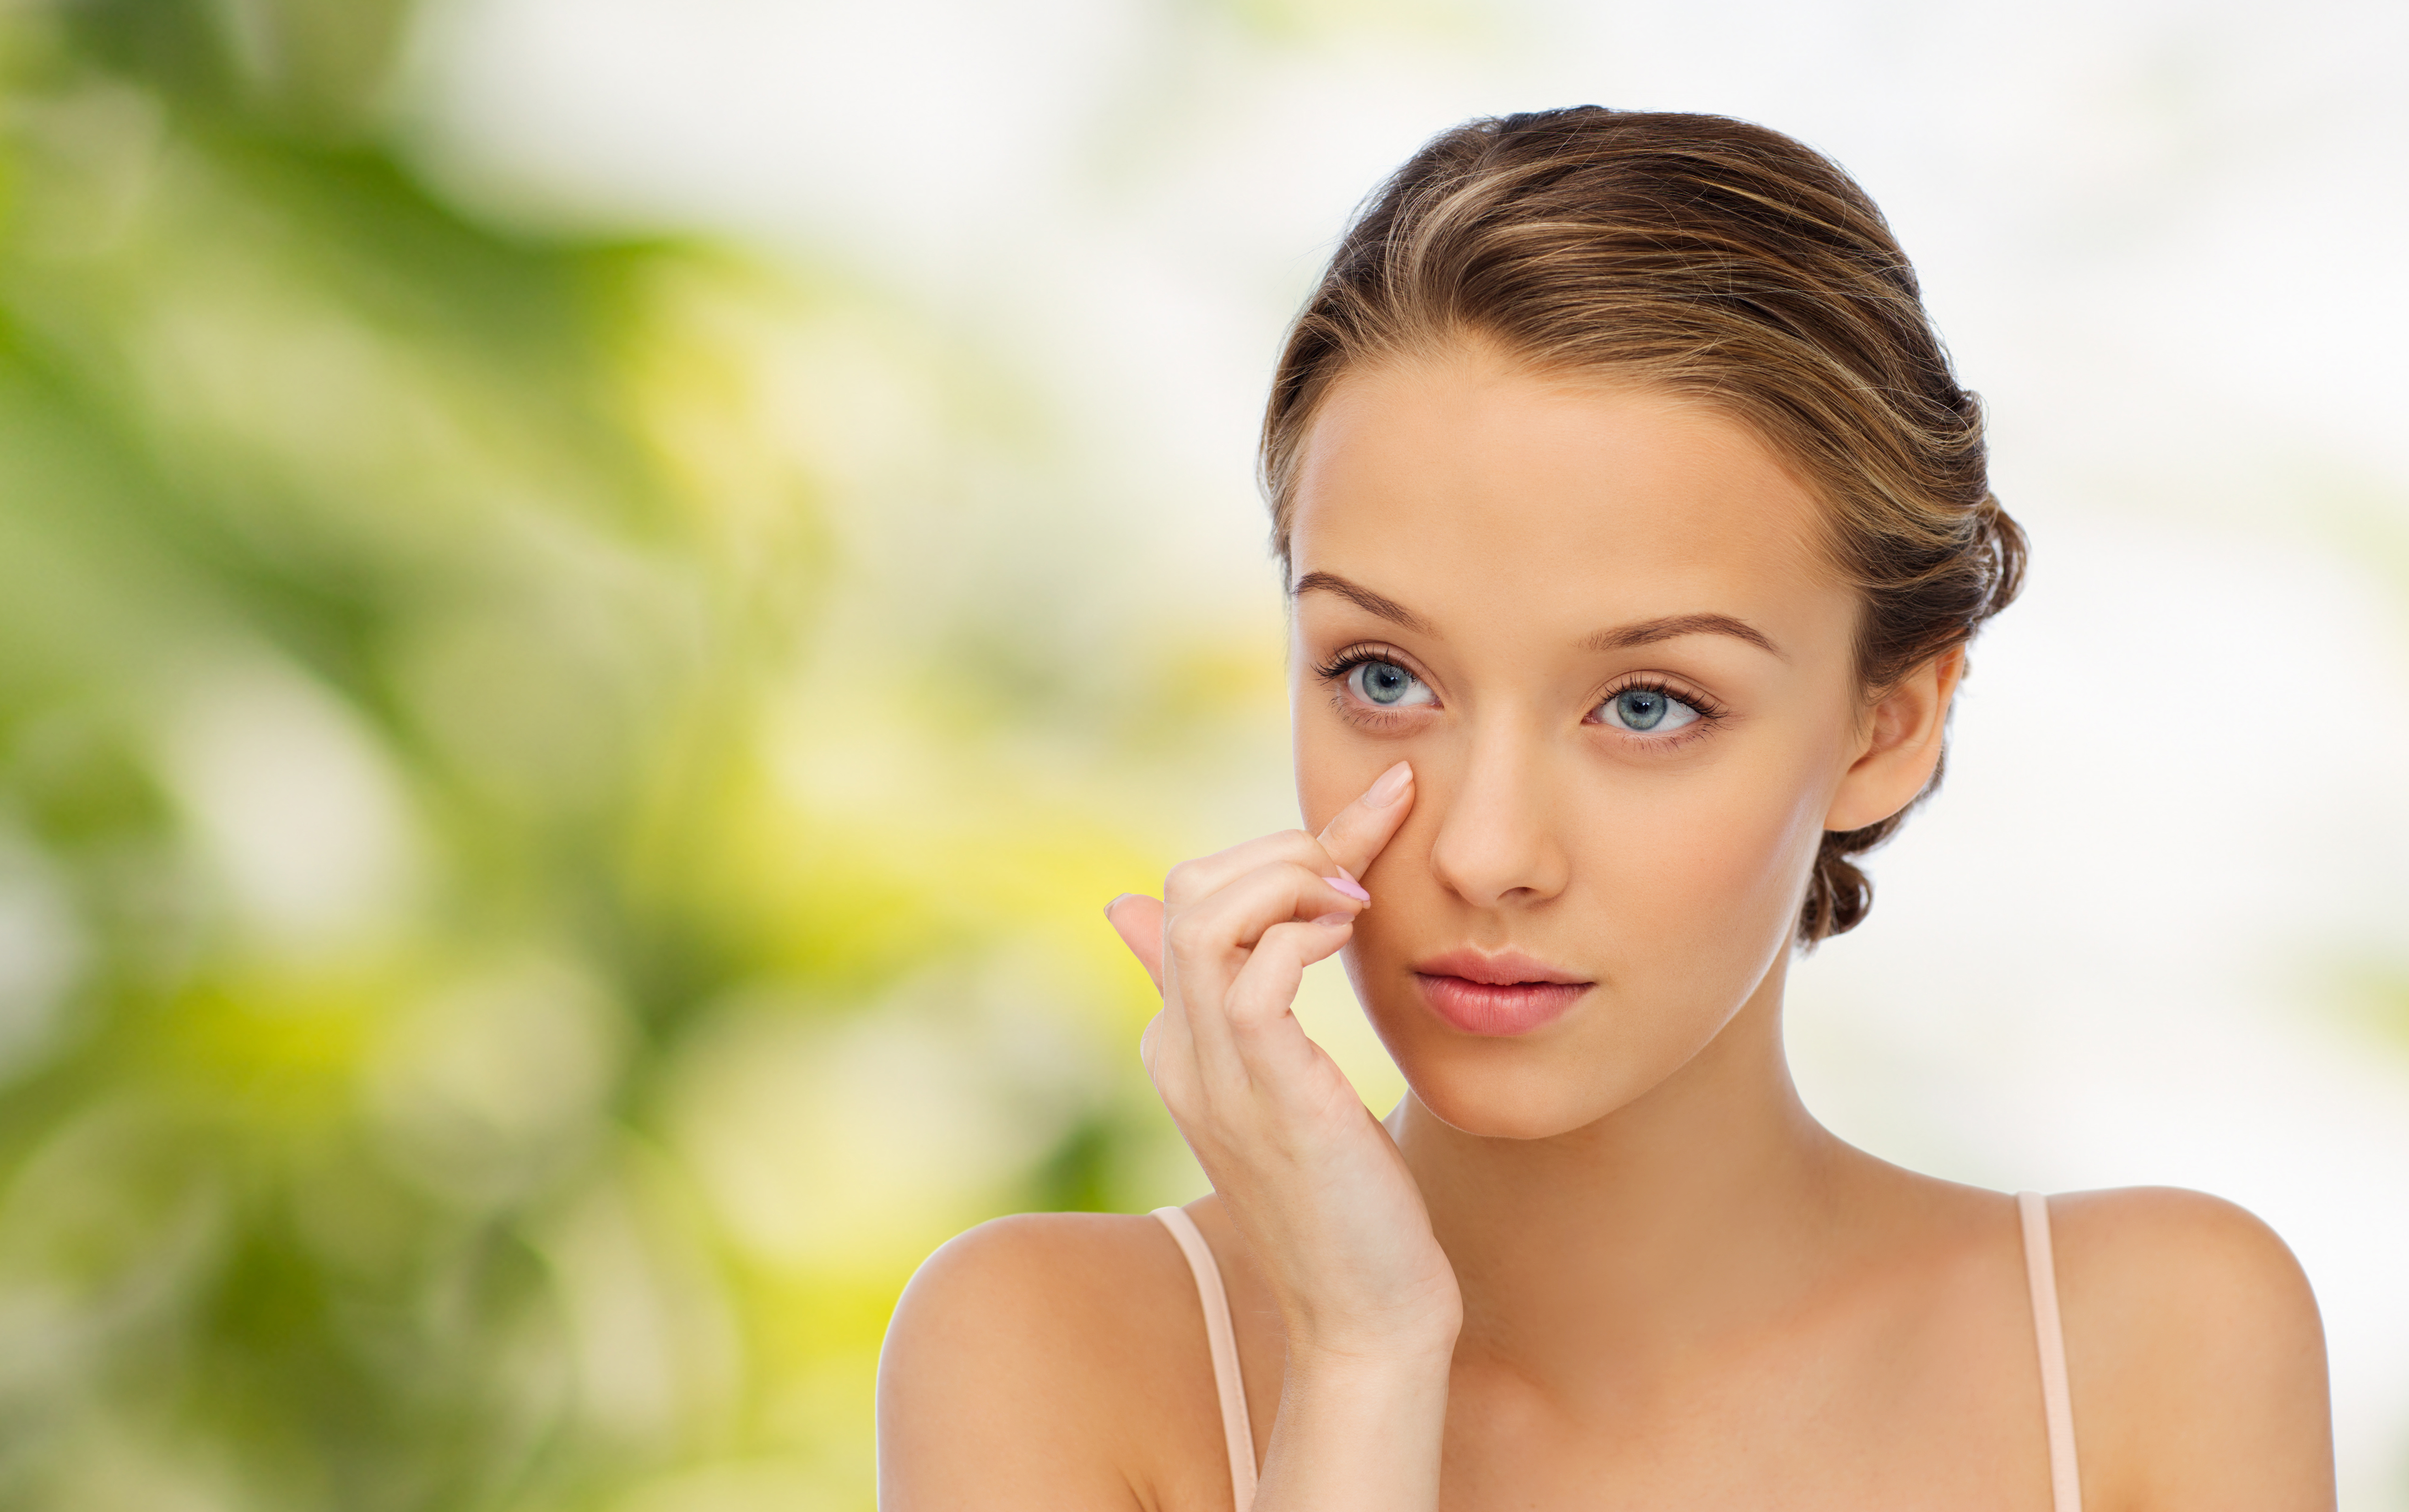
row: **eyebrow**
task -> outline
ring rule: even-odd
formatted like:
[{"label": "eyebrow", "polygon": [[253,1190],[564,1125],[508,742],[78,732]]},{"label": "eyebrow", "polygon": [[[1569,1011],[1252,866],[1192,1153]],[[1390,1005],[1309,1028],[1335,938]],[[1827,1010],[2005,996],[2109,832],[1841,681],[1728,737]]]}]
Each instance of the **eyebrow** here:
[{"label": "eyebrow", "polygon": [[1744,621],[1721,613],[1704,612],[1662,617],[1600,631],[1584,641],[1584,649],[1602,652],[1623,650],[1693,635],[1716,634],[1739,639],[1786,661],[1786,656],[1769,638]]},{"label": "eyebrow", "polygon": [[[1660,617],[1599,631],[1582,641],[1583,649],[1594,652],[1620,651],[1695,635],[1714,634],[1736,638],[1786,660],[1786,656],[1769,638],[1742,620],[1721,613],[1700,612]],[[1409,630],[1435,637],[1438,632],[1424,619],[1392,598],[1333,573],[1314,570],[1298,579],[1292,591],[1297,596],[1317,591],[1331,593],[1377,616]]]},{"label": "eyebrow", "polygon": [[1314,570],[1297,580],[1292,592],[1297,597],[1314,591],[1328,592],[1342,598],[1366,612],[1406,629],[1436,637],[1435,629],[1425,620],[1396,601],[1333,573]]}]

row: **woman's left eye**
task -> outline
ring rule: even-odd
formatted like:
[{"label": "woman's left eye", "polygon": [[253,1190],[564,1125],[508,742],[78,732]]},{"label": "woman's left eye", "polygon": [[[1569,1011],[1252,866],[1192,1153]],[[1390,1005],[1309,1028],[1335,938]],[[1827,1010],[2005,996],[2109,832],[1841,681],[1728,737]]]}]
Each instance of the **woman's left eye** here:
[{"label": "woman's left eye", "polygon": [[1391,662],[1377,659],[1360,662],[1348,672],[1345,683],[1349,690],[1365,702],[1380,709],[1424,705],[1435,701],[1431,690],[1411,673]]},{"label": "woman's left eye", "polygon": [[1644,686],[1626,688],[1606,699],[1598,711],[1600,722],[1637,733],[1660,734],[1685,727],[1701,717],[1699,710],[1660,689]]}]

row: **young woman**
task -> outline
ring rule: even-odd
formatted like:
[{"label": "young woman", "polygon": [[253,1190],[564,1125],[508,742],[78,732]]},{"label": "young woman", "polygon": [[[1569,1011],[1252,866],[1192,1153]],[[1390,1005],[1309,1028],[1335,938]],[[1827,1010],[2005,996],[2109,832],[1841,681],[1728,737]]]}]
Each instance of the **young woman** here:
[{"label": "young woman", "polygon": [[[897,1311],[881,1369],[881,1498],[887,1508],[1311,1512],[1575,1508],[2303,1511],[2333,1505],[2322,1335],[2309,1287],[2279,1239],[2233,1205],[2172,1189],[2015,1198],[1913,1174],[1840,1143],[1801,1106],[1785,1067],[1780,1015],[1791,951],[1859,923],[1871,894],[1851,857],[1885,839],[1940,776],[1949,707],[1975,631],[2016,592],[2024,543],[1986,487],[1979,406],[1955,381],[1903,254],[1858,186],[1798,142],[1733,120],[1586,108],[1472,122],[1438,137],[1397,174],[1347,234],[1283,353],[1263,433],[1264,474],[1293,606],[1295,769],[1306,826],[1176,867],[1161,900],[1126,895],[1107,914],[1164,996],[1140,1052],[1215,1192],[1149,1217],[1039,1215],[982,1226],[928,1261]],[[1288,1011],[1305,966],[1337,952],[1411,1091],[1377,1121]],[[2100,717],[2080,697],[2034,719]]]}]

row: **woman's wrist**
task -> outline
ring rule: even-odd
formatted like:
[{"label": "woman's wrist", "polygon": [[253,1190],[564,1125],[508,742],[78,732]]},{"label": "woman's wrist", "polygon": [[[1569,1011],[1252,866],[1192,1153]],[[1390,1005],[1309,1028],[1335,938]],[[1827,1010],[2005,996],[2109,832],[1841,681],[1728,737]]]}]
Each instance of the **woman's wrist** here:
[{"label": "woman's wrist", "polygon": [[1291,1381],[1368,1389],[1382,1381],[1412,1381],[1445,1376],[1451,1365],[1457,1330],[1452,1325],[1402,1332],[1385,1332],[1376,1337],[1330,1337],[1291,1326],[1287,1333],[1287,1375]]},{"label": "woman's wrist", "polygon": [[1376,1360],[1355,1355],[1314,1355],[1303,1357],[1291,1353],[1284,1375],[1280,1412],[1284,1418],[1321,1422],[1365,1421],[1395,1426],[1413,1418],[1416,1405],[1433,1407],[1442,1415],[1451,1365],[1449,1356],[1434,1355]]},{"label": "woman's wrist", "polygon": [[1292,1305],[1283,1306],[1283,1334],[1291,1362],[1310,1362],[1315,1368],[1341,1375],[1389,1369],[1446,1368],[1452,1357],[1462,1322],[1461,1302],[1451,1287],[1443,1298],[1434,1297],[1416,1306],[1381,1308],[1378,1317],[1349,1316],[1350,1311]]},{"label": "woman's wrist", "polygon": [[1378,1353],[1311,1348],[1290,1351],[1278,1416],[1255,1506],[1258,1512],[1422,1512],[1435,1508],[1451,1358],[1451,1351],[1429,1346]]}]

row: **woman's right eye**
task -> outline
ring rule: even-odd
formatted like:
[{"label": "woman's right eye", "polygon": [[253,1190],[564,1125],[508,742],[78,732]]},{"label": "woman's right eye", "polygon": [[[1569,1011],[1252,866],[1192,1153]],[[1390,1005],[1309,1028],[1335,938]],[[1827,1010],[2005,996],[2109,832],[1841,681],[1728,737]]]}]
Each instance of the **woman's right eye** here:
[{"label": "woman's right eye", "polygon": [[1374,708],[1387,709],[1429,704],[1435,700],[1430,689],[1414,675],[1392,663],[1377,659],[1359,662],[1346,676],[1347,688]]}]

